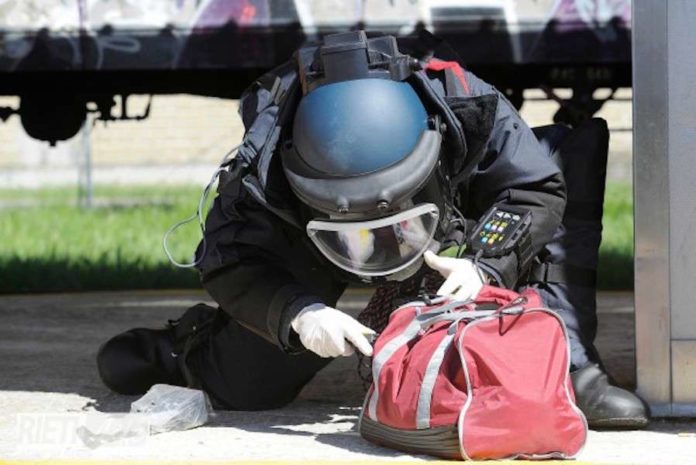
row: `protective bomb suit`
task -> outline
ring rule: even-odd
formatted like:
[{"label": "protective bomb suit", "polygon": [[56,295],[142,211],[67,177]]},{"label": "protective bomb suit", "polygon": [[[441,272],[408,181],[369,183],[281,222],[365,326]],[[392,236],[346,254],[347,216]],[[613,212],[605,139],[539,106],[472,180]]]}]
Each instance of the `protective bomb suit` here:
[{"label": "protective bomb suit", "polygon": [[[293,60],[259,79],[240,100],[240,111],[246,130],[242,146],[220,176],[217,196],[207,218],[204,239],[196,252],[203,285],[221,309],[198,304],[163,330],[135,329],[114,337],[99,350],[98,362],[101,378],[114,391],[131,394],[142,392],[155,382],[186,384],[204,389],[218,408],[245,410],[275,408],[289,403],[312,377],[334,357],[358,352],[370,356],[369,336],[382,328],[390,310],[401,300],[425,291],[455,294],[463,299],[475,294],[485,280],[510,288],[536,286],[549,307],[561,313],[571,335],[573,379],[579,404],[595,426],[645,426],[648,417],[640,399],[610,384],[592,344],[596,330],[594,276],[600,239],[608,134],[605,122],[595,119],[573,130],[558,125],[531,130],[501,93],[452,61],[432,37],[400,42],[388,35],[368,39],[362,32],[326,36],[323,43],[298,50]],[[523,246],[494,256],[473,255],[466,243],[473,227],[492,206],[530,214]],[[378,287],[358,322],[333,307],[350,281]],[[445,250],[455,251],[455,259],[435,255]],[[448,279],[434,282],[432,268]]]}]

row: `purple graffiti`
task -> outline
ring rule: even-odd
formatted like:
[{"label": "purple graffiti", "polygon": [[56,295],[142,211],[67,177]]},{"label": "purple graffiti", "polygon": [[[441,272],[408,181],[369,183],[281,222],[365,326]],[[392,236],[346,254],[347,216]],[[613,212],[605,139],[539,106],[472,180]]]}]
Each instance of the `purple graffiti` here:
[{"label": "purple graffiti", "polygon": [[195,29],[202,29],[219,28],[229,23],[233,23],[239,26],[267,26],[270,22],[270,8],[267,0],[206,0],[199,8],[193,25]]},{"label": "purple graffiti", "polygon": [[624,24],[621,26],[630,27],[631,21],[631,0],[558,0],[553,11],[552,19],[559,23],[559,28],[564,28],[567,30],[575,30],[581,28],[593,28],[617,20]]}]

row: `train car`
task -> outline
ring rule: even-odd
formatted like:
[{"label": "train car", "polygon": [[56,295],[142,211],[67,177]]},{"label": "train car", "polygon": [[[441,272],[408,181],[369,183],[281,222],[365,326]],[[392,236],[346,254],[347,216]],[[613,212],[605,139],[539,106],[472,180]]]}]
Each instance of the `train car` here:
[{"label": "train car", "polygon": [[234,98],[259,74],[286,60],[298,46],[328,33],[358,29],[385,32],[408,38],[425,29],[447,40],[466,66],[504,91],[517,107],[523,103],[523,89],[542,88],[555,99],[554,88],[572,88],[572,97],[565,100],[555,119],[573,124],[595,113],[604,101],[593,98],[595,89],[631,86],[630,0],[0,0],[0,94],[20,96],[19,107],[0,107],[0,120],[18,114],[28,135],[52,143],[70,138],[78,131],[90,111],[102,120],[143,119],[148,114],[130,115],[127,106],[127,95],[185,93]]}]

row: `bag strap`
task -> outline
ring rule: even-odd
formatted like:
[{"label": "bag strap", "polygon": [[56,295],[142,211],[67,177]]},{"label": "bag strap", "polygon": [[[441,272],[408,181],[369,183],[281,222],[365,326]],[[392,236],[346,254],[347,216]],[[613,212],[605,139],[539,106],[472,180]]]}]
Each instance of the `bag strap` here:
[{"label": "bag strap", "polygon": [[524,307],[520,306],[513,306],[494,310],[474,310],[458,312],[449,312],[436,315],[429,319],[425,319],[420,322],[421,328],[424,331],[441,322],[452,322],[447,332],[456,332],[458,323],[465,321],[470,321],[495,316],[518,315],[524,312]]},{"label": "bag strap", "polygon": [[370,419],[377,421],[377,408],[379,397],[379,382],[381,371],[388,360],[401,348],[417,337],[421,329],[418,320],[414,318],[403,332],[388,342],[379,352],[374,355],[372,362],[373,390],[367,407],[367,413]]},{"label": "bag strap", "polygon": [[[377,407],[379,399],[379,383],[381,371],[390,358],[400,349],[422,334],[422,322],[430,318],[437,318],[438,315],[442,315],[454,308],[460,307],[469,302],[453,301],[429,312],[423,313],[419,313],[419,308],[416,308],[416,315],[409,323],[402,333],[396,336],[384,345],[381,350],[373,355],[372,366],[372,371],[373,389],[366,409],[368,417],[377,422]],[[410,302],[409,306],[421,307],[422,302]],[[406,306],[402,306],[398,310]]]},{"label": "bag strap", "polygon": [[460,321],[470,321],[490,317],[502,317],[506,315],[522,315],[526,309],[520,305],[516,305],[493,310],[453,312],[441,313],[428,320],[422,322],[422,330],[426,330],[433,325],[445,321],[452,321],[446,335],[440,342],[431,356],[423,376],[416,409],[416,429],[422,429],[430,428],[431,407],[435,384],[443,362],[446,351],[450,348],[457,332]]},{"label": "bag strap", "polygon": [[417,314],[402,333],[390,340],[379,352],[375,354],[372,362],[373,388],[366,409],[367,414],[370,419],[377,421],[377,407],[379,399],[379,382],[381,371],[388,360],[400,349],[419,337],[429,328],[438,323],[445,322],[451,322],[446,335],[439,344],[431,356],[426,369],[419,393],[416,412],[416,429],[426,429],[430,427],[430,408],[436,380],[445,356],[455,337],[459,323],[463,321],[470,321],[495,316],[501,317],[505,315],[521,315],[525,309],[522,305],[505,306],[495,310],[482,310],[452,311],[475,301],[453,301],[427,312]]},{"label": "bag strap", "polygon": [[437,346],[429,361],[424,374],[419,393],[416,410],[416,429],[426,429],[430,428],[431,409],[432,401],[436,380],[443,362],[446,351],[449,349],[456,334],[448,333]]}]

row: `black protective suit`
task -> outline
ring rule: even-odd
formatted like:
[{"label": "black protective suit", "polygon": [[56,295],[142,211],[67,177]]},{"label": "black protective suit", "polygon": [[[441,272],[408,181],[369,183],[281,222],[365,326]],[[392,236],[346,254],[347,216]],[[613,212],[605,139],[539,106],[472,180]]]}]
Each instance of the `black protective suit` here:
[{"label": "black protective suit", "polygon": [[[196,325],[199,335],[180,358],[188,381],[206,390],[217,406],[232,409],[261,409],[281,406],[292,400],[315,373],[329,362],[303,349],[290,325],[294,316],[307,305],[318,302],[334,307],[348,283],[344,276],[315,249],[303,228],[292,224],[259,203],[242,182],[245,167],[239,161],[222,177],[215,201],[206,221],[206,248],[199,247],[200,269],[203,285],[223,311],[203,306],[193,307],[181,321],[178,330],[183,335]],[[556,126],[539,129],[536,134],[525,124],[511,104],[490,85],[467,71],[466,82],[470,96],[493,96],[495,116],[490,131],[478,148],[479,161],[475,169],[457,184],[465,216],[474,222],[495,203],[528,208],[532,213],[531,237],[538,260],[551,264],[569,264],[589,272],[596,268],[597,252],[601,235],[601,214],[608,133],[603,120],[592,120],[578,130],[579,138],[565,128]],[[515,254],[483,261],[481,266],[503,286],[513,288],[523,286],[531,279],[548,305],[561,313],[569,329],[574,366],[587,364],[596,325],[594,317],[594,286],[586,279],[578,285],[554,282],[560,273],[539,266],[530,274],[529,270],[519,270]],[[302,207],[289,188],[277,156],[270,162],[265,198],[301,213]],[[568,183],[571,210],[566,210],[566,184],[563,173],[574,180]],[[582,148],[582,139],[595,147]],[[584,166],[595,171],[589,174]]]}]

